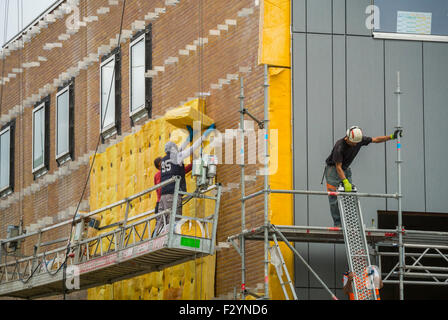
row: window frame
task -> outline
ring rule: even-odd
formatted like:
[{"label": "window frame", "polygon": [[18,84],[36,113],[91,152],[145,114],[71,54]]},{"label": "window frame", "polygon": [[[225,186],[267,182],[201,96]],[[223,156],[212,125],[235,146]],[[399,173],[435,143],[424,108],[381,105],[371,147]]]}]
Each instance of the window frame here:
[{"label": "window frame", "polygon": [[[35,105],[32,111],[32,153],[31,155],[32,159],[31,163],[32,171],[35,180],[49,171],[50,167],[50,151],[51,147],[50,142],[50,105],[51,99],[50,94]],[[44,108],[44,125],[43,130],[44,130],[43,153],[44,160],[43,164],[36,168],[34,168],[34,128],[35,124],[34,117],[35,113]]]},{"label": "window frame", "polygon": [[[40,102],[32,111],[32,173],[34,174],[45,167],[45,145],[47,141],[46,142],[45,126],[46,128],[45,107],[46,107],[45,102]],[[43,145],[43,163],[36,168],[34,166],[34,152],[35,148],[34,144],[35,140],[34,138],[35,130],[34,131],[35,124],[35,112],[36,114],[39,110],[43,109],[44,122],[43,131],[44,131],[43,138],[44,138]]]},{"label": "window frame", "polygon": [[10,142],[9,151],[9,178],[8,185],[4,187],[1,187],[0,192],[0,197],[4,197],[12,193],[14,188],[14,163],[15,141],[14,137],[15,131],[15,120],[12,120],[12,121],[4,126],[0,129],[0,144],[1,142],[1,136],[7,132],[9,131],[9,144]]},{"label": "window frame", "polygon": [[[144,109],[145,109],[146,102],[145,100],[145,104],[139,107],[134,110],[132,110],[132,78],[132,50],[134,46],[143,41],[144,49],[144,54],[146,57],[146,48],[145,44],[146,36],[144,33],[130,43],[129,48],[129,102],[129,113],[131,117],[139,113]],[[144,95],[146,95],[146,84],[144,87]],[[146,69],[146,63],[145,65],[145,71]]]},{"label": "window frame", "polygon": [[[71,80],[69,83],[59,88],[59,89],[56,95],[56,104],[55,127],[55,158],[59,166],[66,162],[74,159],[74,80]],[[58,97],[67,92],[68,96],[68,150],[58,154],[58,127],[59,129],[58,116],[59,111],[58,104]]]},{"label": "window frame", "polygon": [[142,106],[132,111],[132,48],[141,41],[145,42],[144,43],[145,71],[152,69],[152,24],[148,24],[145,29],[137,33],[131,40],[129,47],[129,115],[131,119],[131,127],[136,122],[145,117],[150,118],[152,117],[152,78],[144,78],[145,83],[144,88],[145,104]]},{"label": "window frame", "polygon": [[[114,86],[114,90],[115,98],[113,109],[114,107],[116,111],[116,103],[117,105],[116,94],[117,94],[116,89],[117,72],[116,63],[117,63],[116,58],[116,54],[111,54],[110,56],[106,58],[101,62],[100,67],[100,131],[102,135],[106,135],[108,132],[113,131],[116,125],[116,112],[114,112],[114,118],[113,123],[108,125],[105,128],[103,125],[103,99],[102,95],[103,91],[103,83],[102,68],[106,65],[113,61],[114,68],[115,70],[113,74],[115,79],[114,80],[111,86],[111,89],[113,85]],[[110,99],[109,102],[110,104]]]},{"label": "window frame", "polygon": [[[421,41],[434,42],[448,42],[448,35],[432,35],[405,33],[389,32],[375,31],[375,28],[372,28],[372,37],[376,39],[395,40]],[[380,10],[382,9],[376,5],[376,1],[372,0],[372,5],[373,5]]]},{"label": "window frame", "polygon": [[[57,92],[56,97],[56,106],[55,127],[55,154],[56,160],[58,160],[63,157],[70,153],[70,86],[68,85],[61,90]],[[68,136],[69,134],[68,141],[69,139],[68,146],[68,150],[58,154],[58,143],[59,123],[58,119],[59,113],[59,97],[65,93],[69,94],[68,95],[69,102],[68,103],[68,116],[69,120],[68,123],[69,129]]]}]

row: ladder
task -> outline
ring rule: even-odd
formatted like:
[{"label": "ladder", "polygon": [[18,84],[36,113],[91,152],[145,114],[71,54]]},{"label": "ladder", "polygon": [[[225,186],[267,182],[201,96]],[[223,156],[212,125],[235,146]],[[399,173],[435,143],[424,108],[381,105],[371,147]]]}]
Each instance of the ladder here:
[{"label": "ladder", "polygon": [[[359,199],[356,195],[345,196],[341,194],[338,198],[338,203],[341,216],[342,226],[346,248],[349,270],[354,273],[352,288],[355,300],[377,300],[376,293],[372,278],[368,273],[370,264],[370,260],[364,227]],[[338,192],[343,193],[345,188],[339,187]],[[357,189],[353,186],[353,193],[356,193]]]},{"label": "ladder", "polygon": [[285,281],[283,279],[283,271],[286,276],[287,282],[290,287],[294,300],[298,300],[293,283],[291,279],[284,260],[283,256],[279,247],[278,241],[275,232],[272,236],[274,241],[274,245],[270,249],[271,263],[275,267],[277,275],[281,285],[286,300],[289,300],[289,296],[287,292]]}]

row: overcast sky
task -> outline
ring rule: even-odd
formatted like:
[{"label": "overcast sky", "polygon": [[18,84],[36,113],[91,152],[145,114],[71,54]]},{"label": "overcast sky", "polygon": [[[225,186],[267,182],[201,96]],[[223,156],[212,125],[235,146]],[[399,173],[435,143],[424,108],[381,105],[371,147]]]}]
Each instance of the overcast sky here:
[{"label": "overcast sky", "polygon": [[[2,45],[18,33],[56,1],[54,0],[0,0],[0,44]],[[23,23],[22,20],[22,10],[23,12]],[[6,31],[6,37],[4,36]]]}]

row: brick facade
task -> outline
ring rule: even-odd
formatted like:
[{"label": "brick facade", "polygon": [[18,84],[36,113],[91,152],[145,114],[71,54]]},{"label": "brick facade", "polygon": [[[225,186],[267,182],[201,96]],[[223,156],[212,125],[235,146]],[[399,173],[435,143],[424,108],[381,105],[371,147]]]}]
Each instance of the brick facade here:
[{"label": "brick facade", "polygon": [[[263,115],[263,67],[257,65],[259,22],[259,6],[255,5],[253,0],[181,0],[176,6],[166,6],[163,0],[127,0],[126,4],[122,30],[130,30],[133,22],[144,19],[148,12],[153,12],[157,8],[167,8],[153,21],[145,21],[152,24],[153,66],[165,66],[165,71],[155,76],[152,82],[152,117],[162,115],[169,109],[177,106],[200,92],[209,92],[206,102],[206,114],[216,121],[217,128],[223,133],[226,129],[239,127],[239,81],[231,81],[220,89],[211,89],[211,84],[216,84],[230,74],[244,75],[246,104],[253,114],[262,119]],[[98,47],[106,44],[119,33],[123,0],[114,5],[105,0],[79,0],[80,17],[97,16],[99,21],[90,22],[67,40],[58,40],[58,36],[65,33],[67,15],[48,26],[25,45],[24,49],[14,51],[5,59],[0,61],[0,67],[4,68],[3,77],[25,62],[38,61],[38,57],[43,57],[48,61],[40,61],[40,66],[26,69],[1,87],[3,91],[0,112],[2,116],[58,77],[91,53],[97,53]],[[24,190],[45,177],[34,181],[32,170],[32,107],[27,107],[22,114],[16,117],[14,168],[14,194],[7,196],[22,195],[20,200],[11,202],[7,208],[0,209],[0,238],[6,238],[6,225],[17,225],[23,217],[23,226],[27,227],[45,217],[53,217],[55,222],[60,221],[57,214],[76,205],[80,199],[88,175],[89,167],[85,162],[77,169],[29,195],[24,195]],[[80,72],[75,78],[75,115],[74,162],[89,152],[95,150],[99,135],[100,115],[99,85],[99,60]],[[226,249],[217,252],[216,281],[216,296],[224,295],[241,286],[240,258],[234,249]],[[239,187],[223,193],[217,242],[225,242],[227,237],[241,231],[240,192]],[[129,110],[129,38],[121,46],[121,133],[132,131]],[[248,287],[263,283],[263,243],[247,244]],[[55,141],[56,89],[50,93],[50,159],[48,176],[61,170],[55,159]],[[218,167],[218,179],[225,187],[240,182],[240,166],[223,164]],[[263,203],[255,198],[247,203],[247,228],[261,225],[263,221]],[[208,39],[208,43],[186,56],[179,55],[179,51],[200,37]],[[227,18],[236,20],[237,25],[228,25],[228,30],[220,30],[220,36],[210,35],[209,30],[216,30],[218,25],[224,25]],[[261,190],[263,179],[259,176],[255,182],[247,182],[246,194]],[[62,228],[56,232],[48,234],[48,238],[68,236],[69,228]],[[63,43],[62,49],[42,50],[45,43]],[[170,57],[179,57],[179,61],[171,65],[164,65],[164,61]],[[247,166],[246,174],[256,176],[256,165]],[[252,8],[253,12],[244,17],[238,14],[244,8]],[[98,14],[97,10],[102,7],[111,8],[108,14]],[[252,67],[249,73],[240,73],[240,67]],[[29,252],[33,249],[28,242],[24,251]],[[83,199],[88,201],[89,193],[88,187]],[[70,166],[69,161],[61,166]]]}]

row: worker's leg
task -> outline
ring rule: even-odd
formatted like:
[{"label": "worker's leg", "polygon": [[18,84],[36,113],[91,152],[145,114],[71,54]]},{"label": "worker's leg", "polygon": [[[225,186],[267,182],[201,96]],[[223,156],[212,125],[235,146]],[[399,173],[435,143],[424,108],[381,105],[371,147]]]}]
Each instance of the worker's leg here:
[{"label": "worker's leg", "polygon": [[[327,192],[336,192],[338,187],[341,182],[341,180],[338,175],[335,166],[329,166],[326,171],[326,172]],[[335,227],[341,227],[341,220],[340,213],[338,205],[337,196],[328,196],[331,214]]]},{"label": "worker's leg", "polygon": [[[156,224],[154,229],[155,231],[155,235],[158,235],[165,226],[165,220],[168,225],[169,221],[170,212],[169,211],[156,218]],[[173,195],[167,194],[166,195],[162,195],[158,206],[158,212],[160,213],[168,209],[171,209],[172,205],[172,199]]]}]

